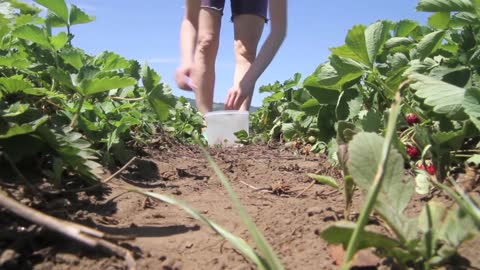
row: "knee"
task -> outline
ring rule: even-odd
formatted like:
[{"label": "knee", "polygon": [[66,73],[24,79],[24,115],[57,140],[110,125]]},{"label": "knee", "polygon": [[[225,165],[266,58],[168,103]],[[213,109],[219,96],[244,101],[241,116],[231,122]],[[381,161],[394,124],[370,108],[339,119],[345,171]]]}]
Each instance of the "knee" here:
[{"label": "knee", "polygon": [[235,40],[234,43],[234,49],[237,62],[246,62],[250,63],[254,61],[256,56],[256,50],[257,48],[256,44],[254,44],[240,40]]},{"label": "knee", "polygon": [[216,54],[218,47],[219,39],[218,35],[216,35],[212,33],[205,33],[203,34],[199,34],[198,38],[197,39],[197,49],[200,54],[207,56]]}]

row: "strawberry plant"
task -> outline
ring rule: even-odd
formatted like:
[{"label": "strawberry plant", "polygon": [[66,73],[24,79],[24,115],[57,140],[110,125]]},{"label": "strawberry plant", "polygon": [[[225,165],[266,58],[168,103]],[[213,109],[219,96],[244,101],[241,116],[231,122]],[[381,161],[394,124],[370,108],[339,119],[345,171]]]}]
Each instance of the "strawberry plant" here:
[{"label": "strawberry plant", "polygon": [[265,85],[260,88],[260,93],[271,93],[271,95],[263,100],[263,104],[255,113],[251,114],[251,123],[252,131],[256,136],[266,140],[273,139],[281,139],[284,141],[289,141],[299,139],[306,143],[314,144],[318,135],[317,118],[318,110],[311,110],[309,105],[314,99],[302,85],[300,81],[301,75],[297,73],[292,79],[286,80],[283,84],[277,81],[273,84]]},{"label": "strawberry plant", "polygon": [[[412,167],[420,158],[432,160],[437,179],[444,180],[452,166],[459,164],[478,153],[480,108],[480,97],[478,83],[480,18],[476,11],[476,1],[435,1],[420,0],[417,7],[418,11],[433,12],[426,26],[407,19],[396,22],[381,20],[368,26],[356,25],[348,31],[344,45],[332,48],[328,61],[320,64],[316,70],[302,82],[295,83],[298,87],[281,93],[282,87],[290,89],[289,83],[282,85],[278,82],[263,89],[273,90],[270,97],[265,98],[264,108],[258,114],[267,115],[266,110],[275,112],[268,118],[263,118],[262,126],[275,127],[286,134],[285,138],[316,136],[317,145],[327,146],[328,154],[334,162],[339,162],[337,152],[342,142],[337,140],[346,131],[347,143],[353,134],[363,131],[384,134],[388,109],[393,101],[395,91],[403,81],[407,86],[396,133],[393,139],[395,148],[403,155],[407,165]],[[291,103],[290,96],[305,96],[299,109],[304,111],[294,115],[309,115],[310,127],[314,127],[312,134],[305,134],[300,125],[293,125],[274,110],[283,106],[281,102]],[[352,126],[343,131],[341,123],[348,123]],[[270,132],[270,138],[275,137],[275,132]],[[284,123],[280,129],[278,122]],[[311,95],[304,94],[305,90]]]},{"label": "strawberry plant", "polygon": [[92,22],[94,18],[73,4],[68,7],[64,0],[54,1],[37,0],[47,11],[45,16],[40,16],[40,8],[14,0],[4,2],[0,11],[0,154],[12,167],[22,161],[33,160],[47,177],[60,181],[67,171],[75,172],[91,180],[96,179],[100,164],[110,164],[118,161],[125,162],[135,154],[133,145],[146,145],[159,128],[173,131],[182,138],[191,137],[200,131],[202,124],[194,109],[186,107],[184,100],[176,101],[168,86],[162,83],[159,75],[147,65],[141,66],[136,60],[129,60],[111,51],[105,51],[97,55],[90,55],[73,45],[74,41],[70,26]]},{"label": "strawberry plant", "polygon": [[[414,182],[404,172],[402,156],[392,145],[396,127],[396,122],[400,109],[400,97],[397,102],[392,105],[390,117],[387,128],[385,138],[375,133],[361,132],[355,135],[349,144],[349,158],[347,163],[348,171],[356,184],[367,198],[357,224],[343,221],[328,227],[320,235],[329,243],[349,245],[342,269],[348,269],[356,249],[375,247],[379,254],[393,258],[402,270],[408,267],[415,269],[431,269],[447,262],[450,257],[454,255],[462,242],[471,238],[480,232],[480,225],[478,218],[478,206],[473,203],[460,207],[456,205],[448,210],[442,203],[430,201],[418,216],[414,217],[407,216],[404,211],[414,192]],[[388,225],[395,237],[390,237],[364,229],[371,210],[375,210]]]}]

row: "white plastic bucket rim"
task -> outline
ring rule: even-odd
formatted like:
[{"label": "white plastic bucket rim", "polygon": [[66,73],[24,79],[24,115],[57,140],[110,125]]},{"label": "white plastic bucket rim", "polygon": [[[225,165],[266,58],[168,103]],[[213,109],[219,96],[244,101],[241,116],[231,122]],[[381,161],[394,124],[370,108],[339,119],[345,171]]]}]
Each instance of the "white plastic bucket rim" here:
[{"label": "white plastic bucket rim", "polygon": [[206,117],[214,115],[233,114],[249,114],[249,112],[247,111],[229,110],[222,110],[220,111],[216,111],[208,112],[205,114],[205,118]]}]

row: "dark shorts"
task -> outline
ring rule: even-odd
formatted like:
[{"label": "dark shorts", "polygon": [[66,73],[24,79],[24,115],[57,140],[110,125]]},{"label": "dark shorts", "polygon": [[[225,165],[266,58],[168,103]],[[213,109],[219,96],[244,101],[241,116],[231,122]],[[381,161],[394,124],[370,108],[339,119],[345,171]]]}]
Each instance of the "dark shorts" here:
[{"label": "dark shorts", "polygon": [[[268,21],[267,16],[268,0],[231,0],[232,21],[235,16],[243,14],[252,14],[260,16],[264,18],[266,22]],[[209,8],[217,10],[223,14],[224,7],[225,3],[225,0],[201,0],[201,7]]]}]

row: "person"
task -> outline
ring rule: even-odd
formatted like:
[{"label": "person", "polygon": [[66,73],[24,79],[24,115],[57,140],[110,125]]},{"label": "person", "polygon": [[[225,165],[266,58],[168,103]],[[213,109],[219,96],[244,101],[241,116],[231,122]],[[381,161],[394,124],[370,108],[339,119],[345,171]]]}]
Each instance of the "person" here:
[{"label": "person", "polygon": [[200,0],[185,0],[185,9],[184,16],[181,23],[180,32],[180,50],[181,54],[180,61],[180,65],[177,69],[175,73],[175,79],[177,86],[181,89],[191,91],[193,90],[189,81],[193,64],[193,57],[197,38],[198,26],[198,18],[200,7]]},{"label": "person", "polygon": [[[287,22],[287,0],[236,0],[231,0],[231,9],[234,28],[234,44],[235,66],[232,86],[229,90],[225,102],[225,110],[249,110],[256,81],[267,68],[280,48],[286,36]],[[180,39],[182,55],[181,65],[176,72],[176,81],[179,88],[194,91],[198,110],[203,114],[212,111],[215,76],[215,63],[219,45],[219,38],[225,0],[190,0],[186,0],[185,16],[182,22]],[[266,22],[270,22],[270,32],[257,55],[257,48]],[[198,9],[198,16],[192,14]]]}]

